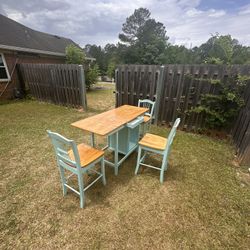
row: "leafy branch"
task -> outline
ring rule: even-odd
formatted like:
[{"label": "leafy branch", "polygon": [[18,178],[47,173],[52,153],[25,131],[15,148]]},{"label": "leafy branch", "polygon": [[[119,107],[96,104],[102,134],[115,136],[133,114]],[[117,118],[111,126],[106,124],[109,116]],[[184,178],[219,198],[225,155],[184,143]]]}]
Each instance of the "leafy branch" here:
[{"label": "leafy branch", "polygon": [[208,128],[227,128],[235,118],[240,109],[245,105],[243,97],[242,99],[243,94],[246,84],[250,79],[250,77],[248,76],[237,75],[236,77],[231,77],[227,82],[223,82],[219,80],[205,79],[212,84],[217,84],[219,89],[218,94],[206,94],[202,95],[200,104],[188,112],[201,113],[205,115],[205,126]]}]

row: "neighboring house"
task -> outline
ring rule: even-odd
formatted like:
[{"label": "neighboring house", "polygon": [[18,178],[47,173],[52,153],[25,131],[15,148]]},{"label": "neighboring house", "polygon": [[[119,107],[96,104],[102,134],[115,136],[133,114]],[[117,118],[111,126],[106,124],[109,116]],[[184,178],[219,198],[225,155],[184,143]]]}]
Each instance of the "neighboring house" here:
[{"label": "neighboring house", "polygon": [[[21,88],[16,65],[20,63],[52,63],[61,64],[65,63],[65,49],[68,45],[73,44],[80,47],[70,39],[37,31],[29,28],[0,14],[0,99],[12,98],[18,95],[18,89]],[[87,56],[87,61],[94,61],[95,59]]]}]

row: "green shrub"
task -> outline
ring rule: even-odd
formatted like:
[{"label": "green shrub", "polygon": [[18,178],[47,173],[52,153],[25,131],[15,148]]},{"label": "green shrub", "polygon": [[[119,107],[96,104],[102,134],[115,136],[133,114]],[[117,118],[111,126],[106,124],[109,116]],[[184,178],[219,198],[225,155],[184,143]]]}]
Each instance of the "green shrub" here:
[{"label": "green shrub", "polygon": [[[80,64],[80,65],[84,64],[85,60],[85,55],[82,49],[81,49],[73,44],[72,44],[66,47],[66,62],[69,64]],[[90,66],[85,65],[85,80],[86,88],[89,89],[91,85],[95,84],[97,82],[99,74],[99,68],[97,64]]]},{"label": "green shrub", "polygon": [[85,77],[86,77],[85,80],[86,88],[89,89],[93,84],[97,83],[99,74],[100,74],[99,68],[97,64],[96,64],[92,66],[91,66],[87,69],[84,71],[86,72]]},{"label": "green shrub", "polygon": [[73,44],[69,45],[68,45],[65,50],[66,54],[66,62],[69,64],[83,64],[85,60],[85,55],[82,49],[81,49]]},{"label": "green shrub", "polygon": [[230,78],[227,82],[222,82],[217,80],[215,81],[211,80],[211,84],[218,84],[219,93],[215,95],[213,94],[206,94],[201,97],[201,104],[191,110],[190,112],[201,113],[205,114],[205,126],[208,128],[227,128],[234,120],[242,106],[244,106],[244,101],[242,96],[246,83],[250,78],[245,76],[238,75],[234,79]]},{"label": "green shrub", "polygon": [[114,62],[110,62],[108,66],[107,73],[107,74],[112,80],[115,76],[115,72],[116,66]]}]

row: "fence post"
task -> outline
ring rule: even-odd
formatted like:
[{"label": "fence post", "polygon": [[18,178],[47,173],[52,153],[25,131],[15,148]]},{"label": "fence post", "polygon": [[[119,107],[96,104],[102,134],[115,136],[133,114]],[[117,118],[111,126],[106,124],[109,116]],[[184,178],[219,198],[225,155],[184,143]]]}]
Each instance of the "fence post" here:
[{"label": "fence post", "polygon": [[154,124],[157,124],[158,122],[159,112],[160,108],[160,104],[162,93],[163,95],[164,80],[165,66],[161,66],[159,73],[159,76],[157,82],[156,96],[155,111],[154,120]]},{"label": "fence post", "polygon": [[115,75],[114,79],[115,85],[115,91],[113,92],[115,95],[115,107],[118,107],[118,90],[117,86],[118,82],[117,84],[118,78],[118,68],[116,68],[115,71]]},{"label": "fence post", "polygon": [[86,110],[87,110],[87,103],[86,92],[85,77],[84,72],[83,65],[79,65],[80,73],[80,81],[79,86],[80,84],[79,88],[80,86],[80,96],[82,103],[83,109]]}]

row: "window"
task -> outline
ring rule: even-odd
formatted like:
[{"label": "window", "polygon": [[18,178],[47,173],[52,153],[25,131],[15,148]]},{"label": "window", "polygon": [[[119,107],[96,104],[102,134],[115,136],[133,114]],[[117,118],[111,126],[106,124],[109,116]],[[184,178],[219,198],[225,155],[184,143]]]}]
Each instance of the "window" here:
[{"label": "window", "polygon": [[10,76],[8,70],[4,57],[4,55],[2,54],[0,54],[0,82],[2,81],[6,81],[10,80]]}]

